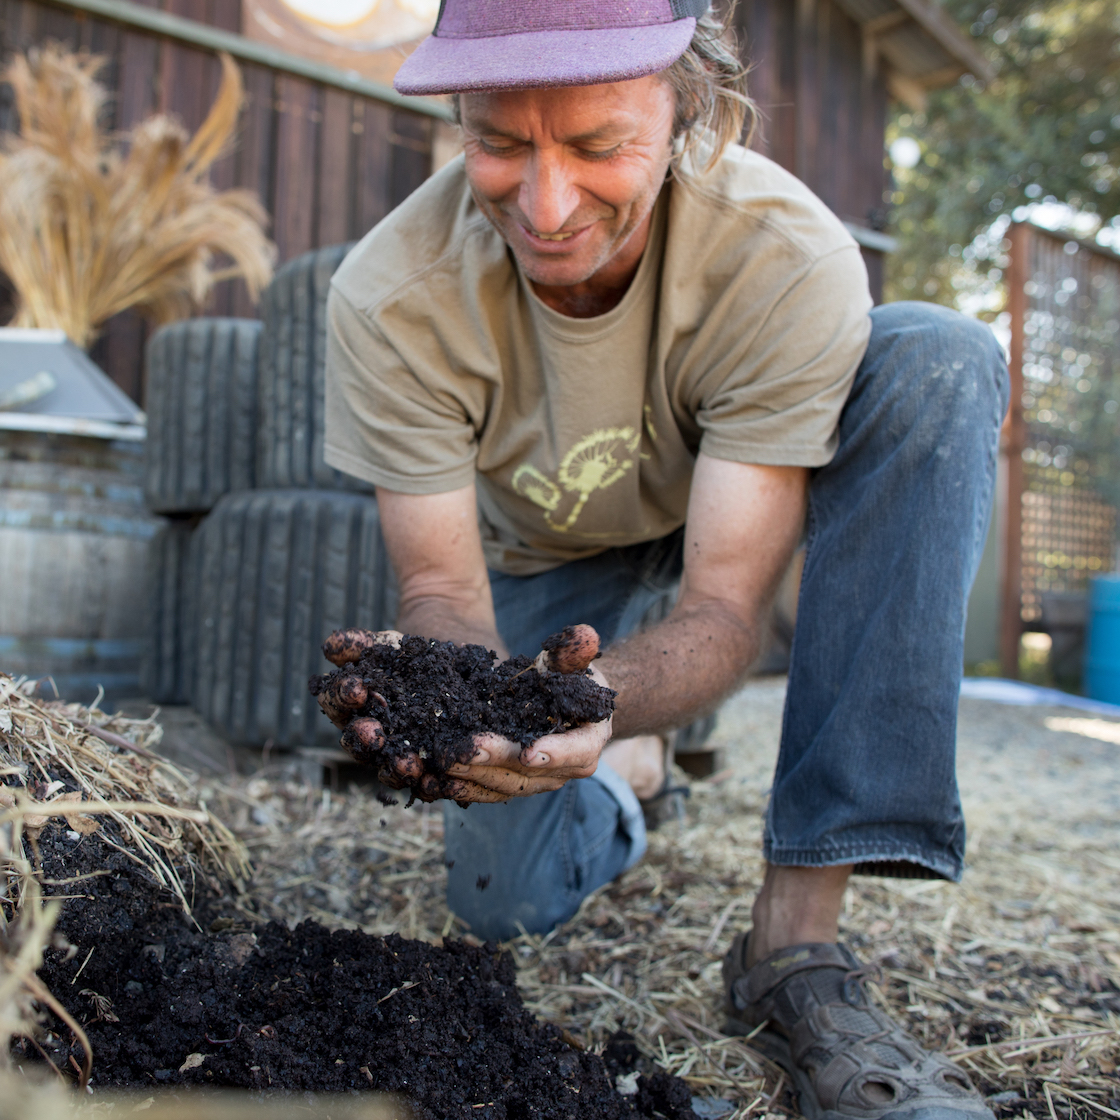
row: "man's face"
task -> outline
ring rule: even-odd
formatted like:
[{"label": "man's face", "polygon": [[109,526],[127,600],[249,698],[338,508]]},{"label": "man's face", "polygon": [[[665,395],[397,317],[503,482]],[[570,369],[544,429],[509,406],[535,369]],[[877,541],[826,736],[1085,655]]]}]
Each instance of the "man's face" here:
[{"label": "man's face", "polygon": [[597,277],[610,282],[613,273],[634,267],[644,248],[650,214],[670,165],[674,99],[672,89],[657,76],[627,82],[556,89],[467,93],[461,99],[467,177],[477,204],[508,243],[527,277],[536,284],[562,287],[582,284]]}]

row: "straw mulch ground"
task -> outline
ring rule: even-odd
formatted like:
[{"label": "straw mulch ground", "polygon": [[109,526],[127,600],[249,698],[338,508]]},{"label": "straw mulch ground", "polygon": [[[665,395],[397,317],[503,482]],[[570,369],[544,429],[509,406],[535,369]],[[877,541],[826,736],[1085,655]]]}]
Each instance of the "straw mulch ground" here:
[{"label": "straw mulch ground", "polygon": [[[1120,1117],[1120,783],[1116,778],[1119,725],[1053,709],[1019,709],[966,700],[961,704],[960,776],[970,830],[968,871],[961,887],[935,881],[857,880],[849,892],[842,922],[844,937],[883,968],[882,998],[921,1040],[947,1050],[975,1076],[1000,1117]],[[726,706],[717,735],[724,745],[724,769],[705,782],[694,782],[685,820],[654,833],[647,858],[620,880],[589,899],[575,919],[549,937],[524,937],[512,944],[526,1001],[533,1010],[595,1047],[620,1027],[633,1033],[645,1058],[687,1079],[699,1095],[732,1101],[737,1119],[797,1112],[783,1077],[740,1042],[720,1035],[719,962],[735,930],[745,925],[761,872],[757,841],[780,728],[783,684],[759,680]],[[273,768],[226,791],[216,783],[202,797],[222,809],[251,852],[258,872],[245,908],[268,918],[303,919],[428,939],[469,933],[445,907],[439,807],[383,807],[369,793],[316,791]]]}]

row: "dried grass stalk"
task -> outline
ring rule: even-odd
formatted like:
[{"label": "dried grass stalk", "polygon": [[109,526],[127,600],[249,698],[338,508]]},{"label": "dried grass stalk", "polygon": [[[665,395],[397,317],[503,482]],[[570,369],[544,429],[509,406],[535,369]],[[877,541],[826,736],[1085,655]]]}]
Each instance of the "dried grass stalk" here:
[{"label": "dried grass stalk", "polygon": [[[243,277],[254,299],[270,278],[277,251],[263,231],[268,217],[254,192],[243,190],[216,191],[207,178],[210,168],[229,146],[243,100],[239,69],[228,55],[221,54],[222,83],[209,115],[192,138],[179,123],[167,115],[150,116],[120,141],[102,128],[101,116],[109,94],[95,79],[106,59],[49,45],[15,57],[0,76],[13,87],[21,133],[0,135],[0,266],[18,293],[14,326],[62,328],[79,345],[88,347],[107,318],[134,306],[156,323],[182,318],[201,308],[215,282],[235,276]],[[230,268],[216,267],[218,255],[232,259]]]},{"label": "dried grass stalk", "polygon": [[[209,813],[192,776],[152,752],[163,732],[154,720],[132,720],[72,704],[44,703],[26,695],[16,680],[0,672],[0,774],[19,775],[23,788],[13,787],[0,804],[0,841],[19,849],[21,831],[42,827],[49,817],[62,815],[76,832],[96,832],[104,818],[115,822],[119,843],[103,828],[100,837],[146,867],[157,882],[177,895],[189,914],[195,875],[210,873],[240,886],[251,874],[247,851],[224,824]],[[68,777],[82,795],[81,802],[52,785],[51,772]],[[34,782],[40,789],[35,799],[25,789]]]}]

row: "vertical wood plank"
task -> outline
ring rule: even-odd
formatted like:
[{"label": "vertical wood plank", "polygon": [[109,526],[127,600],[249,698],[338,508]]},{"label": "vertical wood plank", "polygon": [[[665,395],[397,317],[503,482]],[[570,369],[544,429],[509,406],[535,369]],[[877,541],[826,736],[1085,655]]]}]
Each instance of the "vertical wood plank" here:
[{"label": "vertical wood plank", "polygon": [[[236,144],[239,131],[238,127],[225,154],[214,163],[209,172],[210,181],[216,190],[223,191],[233,188],[236,183]],[[222,67],[217,55],[203,55],[204,63],[203,112],[207,115],[217,99],[221,87]],[[236,297],[234,281],[228,280],[220,283],[213,289],[206,308],[207,314],[218,316],[234,315],[234,304]]]},{"label": "vertical wood plank", "polygon": [[135,401],[143,406],[144,398],[144,349],[148,331],[145,322],[137,312],[129,310],[111,318],[104,326],[100,336],[90,349],[90,356],[119,387]]},{"label": "vertical wood plank", "polygon": [[37,42],[41,43],[47,40],[54,40],[74,50],[78,49],[80,44],[79,24],[74,15],[63,9],[40,5],[37,17]]},{"label": "vertical wood plank", "polygon": [[1024,288],[1029,272],[1031,229],[1027,223],[1015,223],[1010,230],[1011,247],[1008,274],[1008,309],[1011,315],[1011,335],[1009,368],[1011,392],[1009,410],[1002,429],[1001,451],[1006,457],[1004,504],[1001,595],[1000,653],[1002,675],[1010,680],[1019,677],[1019,649],[1022,631],[1021,605],[1022,585],[1022,537],[1023,453],[1026,431],[1022,408],[1022,372],[1025,337],[1026,294]]},{"label": "vertical wood plank", "polygon": [[759,108],[760,117],[752,143],[753,148],[765,155],[771,155],[772,127],[771,110],[778,96],[778,57],[774,23],[771,17],[771,0],[745,0],[737,6],[735,27],[741,59],[751,68],[748,77],[748,93]]},{"label": "vertical wood plank", "polygon": [[126,31],[123,36],[120,53],[118,100],[116,116],[116,127],[123,131],[128,130],[155,111],[158,99],[159,63],[160,52],[159,41],[153,36]]},{"label": "vertical wood plank", "polygon": [[[18,0],[0,0],[0,57],[6,58],[9,54],[18,49],[16,20],[23,6]],[[8,83],[0,83],[0,132],[6,131],[13,132],[17,130],[17,118],[13,90]]]},{"label": "vertical wood plank", "polygon": [[212,0],[161,0],[158,6],[169,13],[205,24],[210,22]]},{"label": "vertical wood plank", "polygon": [[832,1],[825,5],[827,24],[822,27],[822,42],[826,44],[825,59],[827,74],[822,109],[822,125],[824,156],[823,169],[817,173],[832,195],[828,201],[833,210],[843,218],[864,220],[852,210],[853,167],[858,162],[858,149],[851,141],[852,126],[857,119],[852,105],[853,77],[857,79],[854,89],[858,96],[858,73],[851,66],[849,32],[853,21]]},{"label": "vertical wood plank", "polygon": [[429,176],[432,160],[432,129],[430,119],[417,114],[399,110],[392,113],[390,138],[392,145],[389,172],[389,204],[392,209],[402,202]]},{"label": "vertical wood plank", "polygon": [[170,40],[161,42],[160,60],[159,107],[161,112],[173,114],[192,134],[205,117],[208,106],[205,100],[209,57],[201,51],[186,47]]},{"label": "vertical wood plank", "polygon": [[323,246],[346,242],[350,237],[349,221],[351,196],[354,178],[352,165],[353,143],[353,97],[342,90],[324,89],[319,163],[318,168],[318,211],[316,233],[316,245]]},{"label": "vertical wood plank", "polygon": [[242,23],[242,7],[241,0],[209,0],[208,9],[206,15],[206,22],[213,26],[237,33],[241,33]]},{"label": "vertical wood plank", "polygon": [[[245,90],[245,101],[240,124],[238,145],[234,155],[236,185],[256,192],[270,215],[274,214],[274,159],[276,115],[274,105],[274,72],[259,66],[246,65],[241,68]],[[243,282],[237,280],[234,284],[230,308],[232,314],[242,317],[256,317],[257,311]],[[270,232],[275,237],[275,221]]]},{"label": "vertical wood plank", "polygon": [[121,86],[121,76],[123,32],[120,26],[98,19],[88,18],[83,21],[82,36],[82,47],[94,54],[104,56],[107,63],[98,77],[112,93],[107,106],[107,122],[109,127],[116,130],[119,111],[119,96],[117,92]]},{"label": "vertical wood plank", "polygon": [[354,130],[356,135],[356,151],[355,158],[356,182],[351,219],[351,238],[359,239],[387,214],[391,206],[389,188],[391,114],[387,107],[365,98],[355,100]]},{"label": "vertical wood plank", "polygon": [[888,205],[885,193],[888,185],[888,173],[885,163],[885,136],[888,108],[888,96],[882,74],[876,74],[866,84],[861,105],[861,163],[867,170],[867,189],[866,202],[869,221],[874,226],[885,226],[888,213]]},{"label": "vertical wood plank", "polygon": [[316,206],[315,189],[317,177],[318,137],[321,115],[318,104],[320,88],[308,81],[288,75],[278,75],[276,84],[278,117],[277,124],[274,201],[274,237],[278,246],[281,260],[286,260],[314,247]]},{"label": "vertical wood plank", "polygon": [[8,51],[23,51],[36,42],[37,14],[38,7],[28,0],[9,0],[5,46]]},{"label": "vertical wood plank", "polygon": [[799,118],[797,110],[798,88],[798,24],[796,6],[786,0],[770,0],[770,17],[774,28],[772,48],[775,60],[775,83],[772,88],[773,101],[768,107],[770,137],[768,155],[787,170],[797,174],[797,155],[799,140]]}]

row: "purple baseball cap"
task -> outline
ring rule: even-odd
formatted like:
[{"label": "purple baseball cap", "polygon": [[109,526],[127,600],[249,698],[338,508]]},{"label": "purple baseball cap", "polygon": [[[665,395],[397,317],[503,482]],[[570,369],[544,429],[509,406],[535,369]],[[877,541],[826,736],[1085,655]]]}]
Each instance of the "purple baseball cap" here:
[{"label": "purple baseball cap", "polygon": [[708,10],[710,0],[442,0],[434,32],[407,58],[395,76],[394,86],[401,94],[424,95],[480,90],[496,90],[597,84],[638,78],[667,68],[688,49],[698,19]]}]

